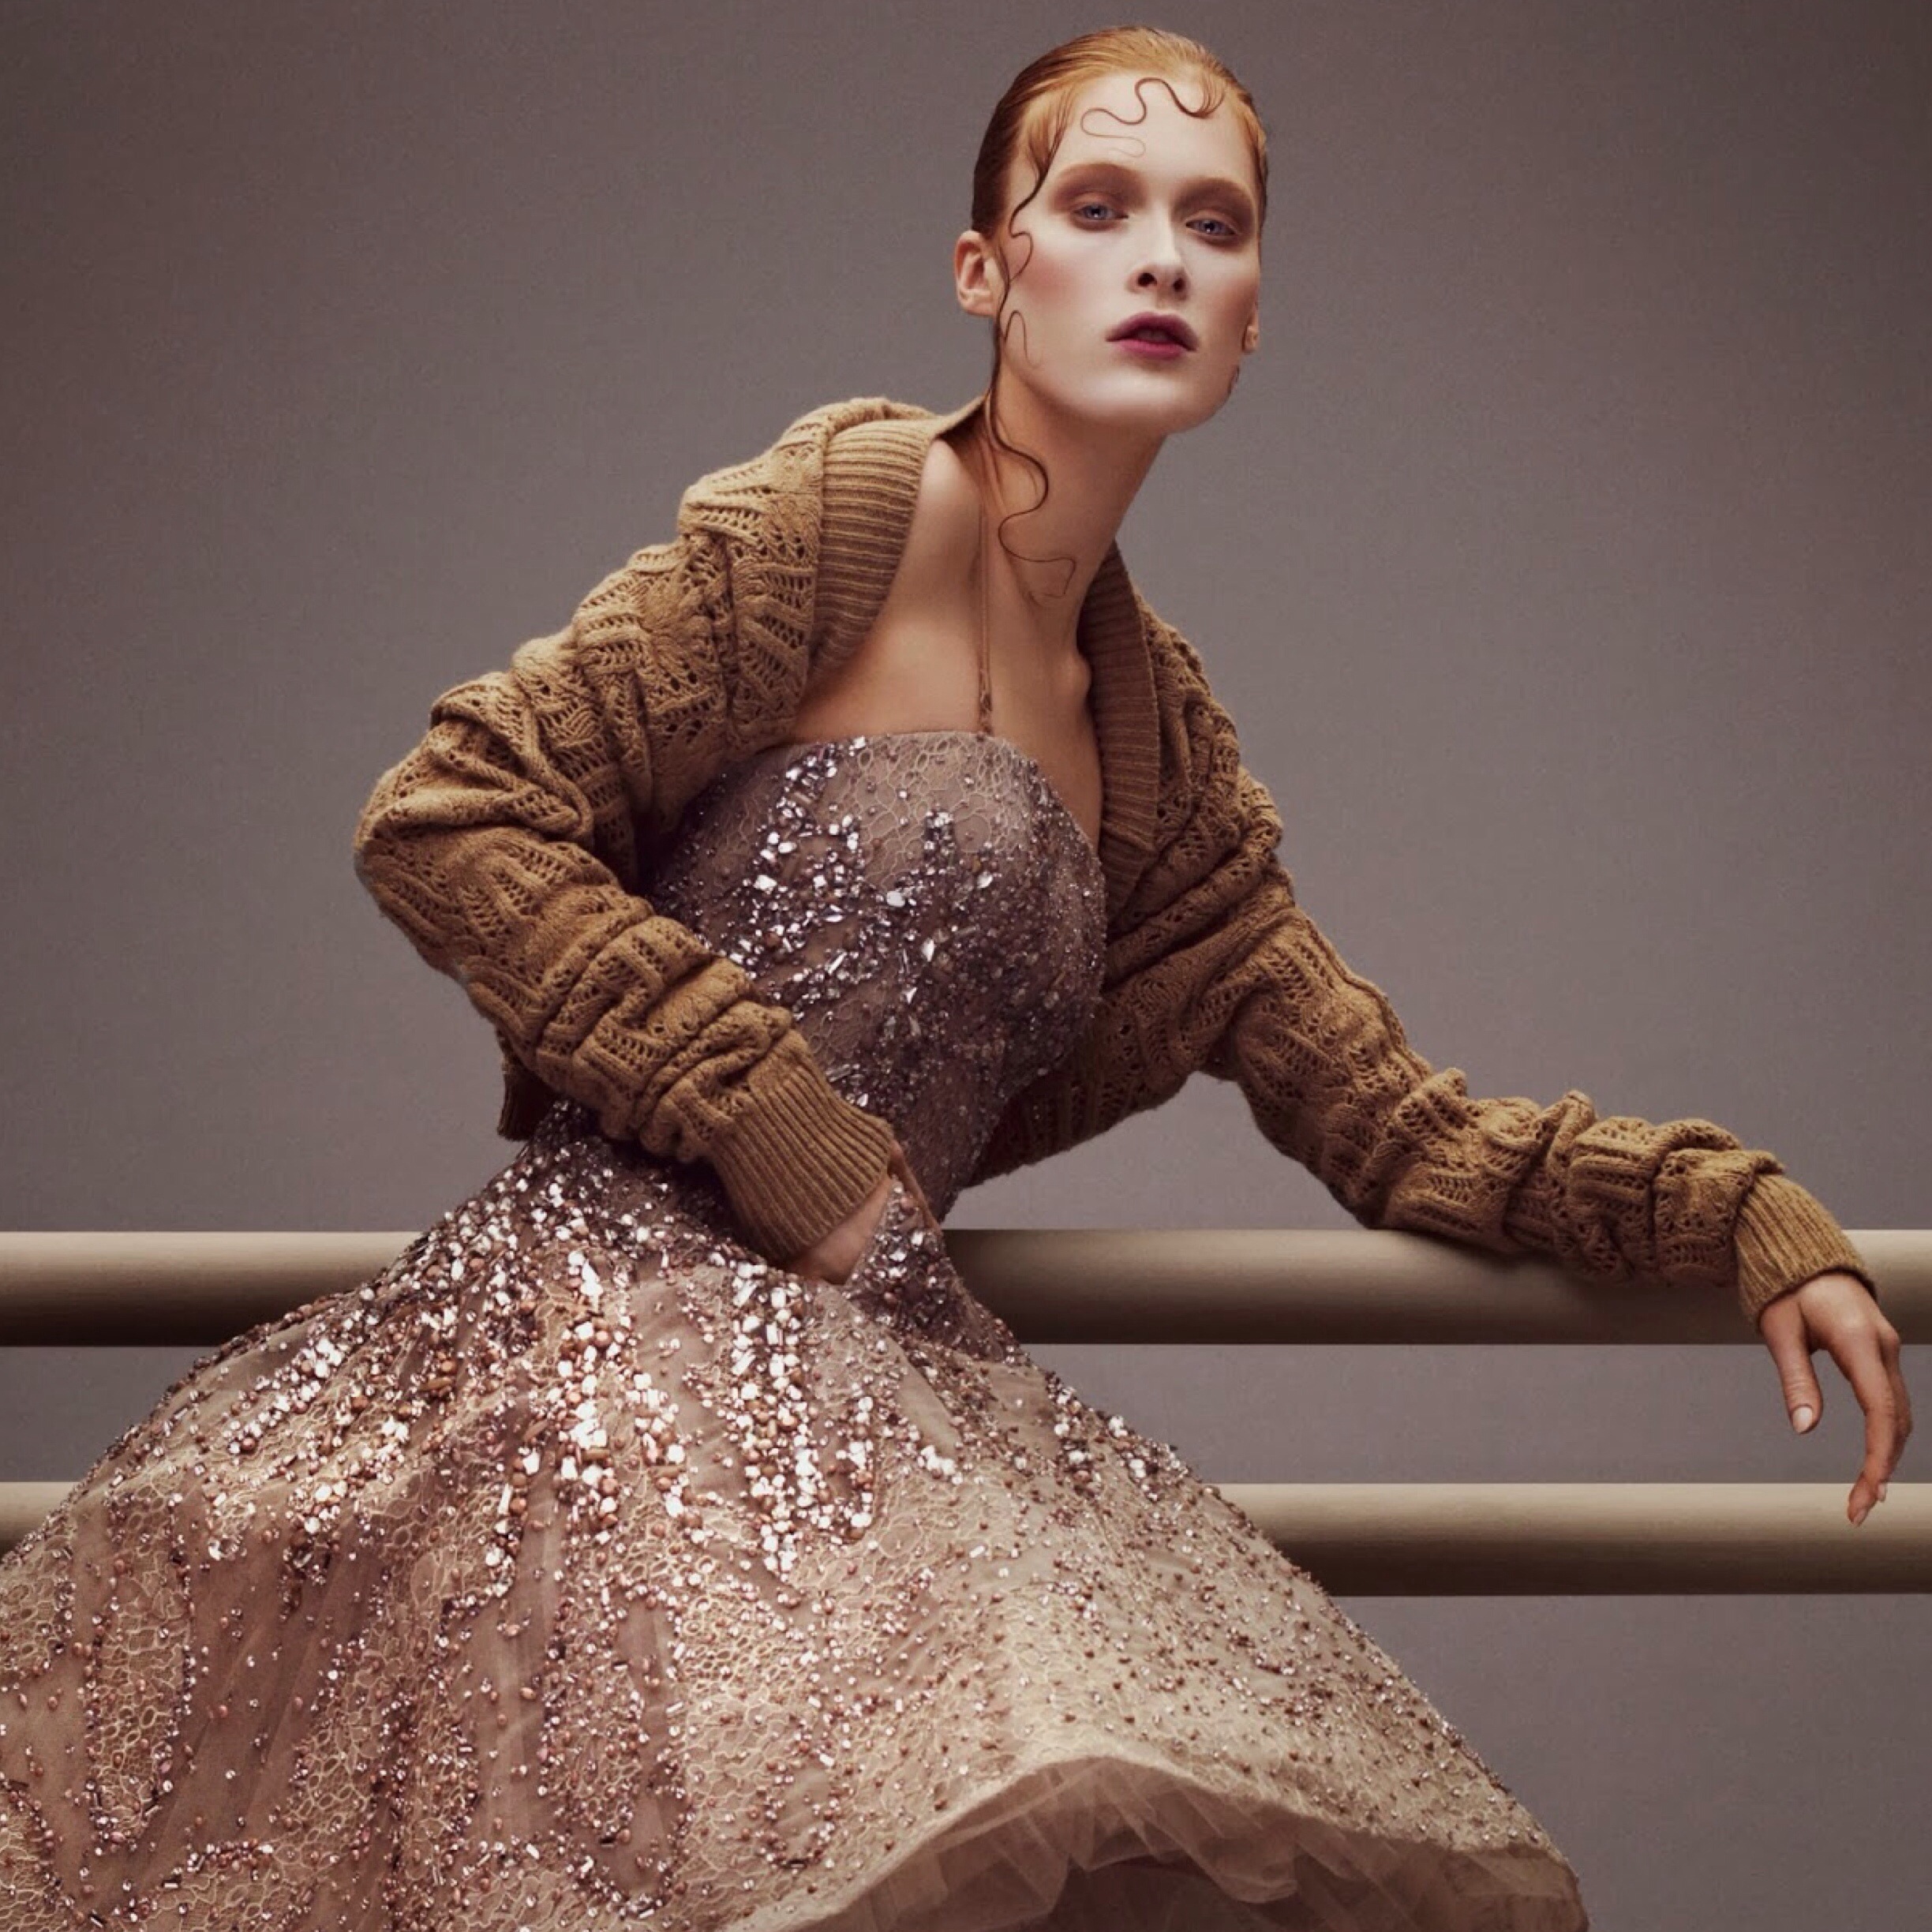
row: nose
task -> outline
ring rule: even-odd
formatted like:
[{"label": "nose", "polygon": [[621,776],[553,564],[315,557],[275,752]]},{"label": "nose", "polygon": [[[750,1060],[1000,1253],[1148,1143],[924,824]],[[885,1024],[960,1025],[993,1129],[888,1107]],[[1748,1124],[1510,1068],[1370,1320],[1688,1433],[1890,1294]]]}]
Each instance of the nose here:
[{"label": "nose", "polygon": [[1136,289],[1166,290],[1178,296],[1185,293],[1187,286],[1186,271],[1170,227],[1163,223],[1157,226],[1150,234],[1147,250],[1135,272],[1133,280]]}]

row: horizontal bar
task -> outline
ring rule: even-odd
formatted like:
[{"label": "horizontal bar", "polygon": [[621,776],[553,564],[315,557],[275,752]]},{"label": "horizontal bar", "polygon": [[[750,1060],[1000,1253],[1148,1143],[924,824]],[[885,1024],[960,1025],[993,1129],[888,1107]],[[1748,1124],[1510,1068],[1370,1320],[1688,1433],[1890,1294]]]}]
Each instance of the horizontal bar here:
[{"label": "horizontal bar", "polygon": [[1335,1594],[1383,1595],[1925,1593],[1932,1590],[1932,1485],[1891,1483],[1887,1499],[1855,1527],[1844,1515],[1849,1485],[1797,1483],[1500,1483],[1221,1485],[1220,1493]]},{"label": "horizontal bar", "polygon": [[[1845,1488],[1835,1484],[1224,1484],[1219,1492],[1334,1594],[1346,1596],[1717,1593],[1924,1593],[1932,1590],[1932,1484],[1892,1483],[1887,1500],[1855,1528],[1844,1518]],[[0,1483],[0,1549],[10,1548],[62,1500],[67,1484]]]},{"label": "horizontal bar", "polygon": [[[1539,1260],[1503,1260],[1416,1235],[1365,1230],[1009,1230],[949,1229],[946,1243],[968,1286],[1027,1342],[1385,1343],[1756,1343],[1728,1290],[1687,1292],[1647,1282],[1610,1287],[1587,1284]],[[0,1343],[139,1343],[210,1346],[316,1297],[356,1286],[380,1271],[417,1237],[406,1232],[0,1232]],[[1859,1230],[1852,1236],[1874,1270],[1888,1316],[1908,1342],[1932,1341],[1932,1231]]]},{"label": "horizontal bar", "polygon": [[0,1483],[0,1552],[10,1550],[55,1508],[72,1488],[71,1483],[56,1481],[12,1481]]},{"label": "horizontal bar", "polygon": [[[1364,1230],[947,1230],[947,1245],[968,1286],[1028,1342],[1173,1342],[1432,1345],[1475,1343],[1760,1343],[1728,1289],[1691,1292],[1650,1281],[1610,1286],[1587,1283],[1541,1259],[1498,1257],[1423,1236]],[[1863,1230],[1852,1236],[1876,1275],[1882,1306],[1904,1340],[1932,1340],[1932,1231]]]},{"label": "horizontal bar", "polygon": [[0,1344],[215,1346],[260,1323],[322,1296],[356,1286],[385,1268],[416,1237],[413,1233],[90,1231],[0,1233]]}]

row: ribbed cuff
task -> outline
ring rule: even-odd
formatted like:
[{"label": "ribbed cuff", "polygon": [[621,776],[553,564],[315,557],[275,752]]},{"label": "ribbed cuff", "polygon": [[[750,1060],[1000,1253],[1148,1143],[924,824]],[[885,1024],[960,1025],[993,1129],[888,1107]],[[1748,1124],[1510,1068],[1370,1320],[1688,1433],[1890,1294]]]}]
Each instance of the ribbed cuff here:
[{"label": "ribbed cuff", "polygon": [[1871,1271],[1833,1217],[1806,1190],[1783,1174],[1765,1174],[1757,1178],[1744,1202],[1736,1223],[1739,1300],[1747,1318],[1754,1327],[1764,1306],[1775,1297],[1825,1272],[1842,1269],[1859,1277],[1877,1299],[1877,1290]]},{"label": "ribbed cuff", "polygon": [[894,1136],[889,1125],[840,1097],[810,1057],[799,1057],[760,1080],[754,1103],[745,1106],[708,1155],[750,1244],[769,1258],[783,1263],[798,1255],[848,1216],[866,1199],[886,1171]]}]

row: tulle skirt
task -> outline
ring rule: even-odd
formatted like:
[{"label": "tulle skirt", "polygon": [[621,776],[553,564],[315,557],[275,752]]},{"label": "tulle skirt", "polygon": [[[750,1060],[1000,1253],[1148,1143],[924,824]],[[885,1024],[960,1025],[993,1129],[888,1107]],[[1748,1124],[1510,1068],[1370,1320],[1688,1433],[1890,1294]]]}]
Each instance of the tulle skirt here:
[{"label": "tulle skirt", "polygon": [[1573,1873],[1539,1826],[1362,1630],[1166,1446],[1085,1404],[965,1290],[919,1204],[898,1187],[852,1277],[831,1287],[769,1264],[741,1243],[710,1177],[611,1144],[561,1103],[515,1161],[371,1281],[252,1331],[197,1365],[0,1567],[0,1924],[15,1932],[140,1924],[315,1932],[998,1932],[1028,1926],[1144,1932],[1571,1932],[1586,1923]]}]

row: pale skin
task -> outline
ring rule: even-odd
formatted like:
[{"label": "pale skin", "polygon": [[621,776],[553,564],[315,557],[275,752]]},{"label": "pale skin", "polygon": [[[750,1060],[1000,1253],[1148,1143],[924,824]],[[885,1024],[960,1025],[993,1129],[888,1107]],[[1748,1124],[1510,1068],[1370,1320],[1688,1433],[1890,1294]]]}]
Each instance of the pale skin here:
[{"label": "pale skin", "polygon": [[[1098,841],[1102,774],[1076,625],[1084,594],[1166,436],[1207,420],[1224,404],[1259,337],[1260,195],[1247,140],[1226,102],[1204,118],[1181,112],[1201,99],[1197,83],[1116,73],[1084,88],[1040,189],[1013,213],[1033,181],[1031,163],[1017,159],[1006,182],[1007,219],[991,237],[968,228],[953,245],[955,294],[966,314],[1001,320],[998,414],[1007,440],[1039,455],[1052,480],[1048,501],[1035,515],[1036,474],[986,441],[978,417],[930,446],[903,557],[873,631],[832,679],[809,692],[793,726],[796,740],[904,730],[977,728],[981,513],[1022,512],[984,552],[994,728],[1033,758],[1091,839]],[[1865,1413],[1864,1456],[1846,1504],[1855,1525],[1883,1497],[1912,1425],[1896,1331],[1857,1277],[1834,1271],[1781,1293],[1758,1319],[1794,1428],[1814,1430],[1824,1403],[1810,1357],[1821,1348],[1836,1362]],[[851,1214],[788,1265],[830,1282],[845,1280],[867,1246],[895,1175],[924,1204],[901,1149],[890,1170]],[[1110,335],[1143,310],[1179,316],[1196,345],[1178,358],[1154,360],[1125,349]]]}]

